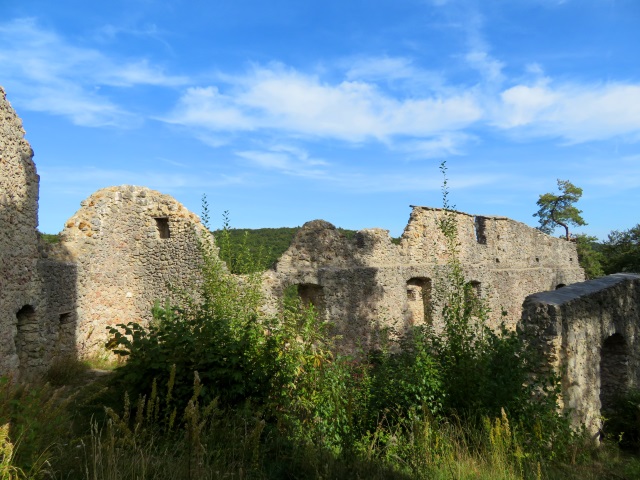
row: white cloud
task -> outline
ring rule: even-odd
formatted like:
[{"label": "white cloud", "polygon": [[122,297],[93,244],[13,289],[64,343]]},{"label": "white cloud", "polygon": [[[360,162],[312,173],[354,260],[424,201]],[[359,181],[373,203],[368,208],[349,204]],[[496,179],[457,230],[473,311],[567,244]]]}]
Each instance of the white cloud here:
[{"label": "white cloud", "polygon": [[171,116],[159,119],[172,123],[192,127],[197,127],[211,131],[253,130],[254,122],[237,105],[234,98],[220,93],[217,87],[194,87],[188,89],[181,97],[177,106]]},{"label": "white cloud", "polygon": [[518,128],[524,133],[530,135],[557,136],[573,143],[602,140],[620,136],[627,137],[634,141],[640,140],[640,84],[611,83],[598,85],[564,84],[555,86],[545,81],[532,86],[517,85],[501,93],[501,107],[498,111],[495,122],[499,127],[507,129]]},{"label": "white cloud", "polygon": [[465,58],[471,67],[477,70],[485,79],[489,84],[502,82],[504,78],[501,70],[504,68],[504,63],[494,58],[485,50],[474,50],[466,54]]},{"label": "white cloud", "polygon": [[162,69],[156,66],[150,65],[148,60],[144,59],[119,65],[115,65],[111,62],[107,61],[105,66],[96,73],[96,81],[103,84],[122,87],[128,87],[136,85],[146,85],[172,87],[186,85],[189,81],[188,77],[182,76],[166,75]]},{"label": "white cloud", "polygon": [[125,111],[107,99],[89,91],[84,90],[68,82],[59,82],[53,85],[43,85],[35,89],[28,95],[21,96],[21,106],[30,110],[51,113],[68,117],[71,122],[76,125],[96,127],[109,126],[127,127],[136,125],[140,120],[133,115]]},{"label": "white cloud", "polygon": [[222,95],[218,87],[192,88],[186,91],[174,112],[165,118],[167,122],[216,131],[243,130],[279,130],[295,135],[338,139],[351,142],[360,142],[372,139],[383,141],[395,136],[430,137],[440,133],[463,128],[481,119],[482,111],[471,93],[452,93],[447,96],[395,97],[384,93],[373,83],[345,80],[332,83],[324,82],[317,77],[275,65],[268,68],[258,68],[239,78]]},{"label": "white cloud", "polygon": [[511,128],[529,124],[535,121],[540,114],[553,105],[558,100],[558,95],[551,91],[544,85],[538,85],[530,87],[521,84],[501,92],[501,98],[504,109],[501,113],[501,118],[498,119],[498,125],[504,128]]}]

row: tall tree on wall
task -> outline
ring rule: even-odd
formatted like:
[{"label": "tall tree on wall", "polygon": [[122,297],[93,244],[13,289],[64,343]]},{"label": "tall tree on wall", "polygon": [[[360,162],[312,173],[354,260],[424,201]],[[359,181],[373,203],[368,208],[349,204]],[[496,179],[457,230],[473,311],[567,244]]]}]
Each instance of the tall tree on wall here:
[{"label": "tall tree on wall", "polygon": [[581,198],[583,191],[581,188],[574,186],[570,181],[557,179],[557,183],[560,194],[546,193],[540,196],[537,204],[540,208],[533,216],[539,218],[540,225],[538,229],[543,232],[548,234],[552,234],[556,227],[560,226],[565,229],[565,236],[568,241],[571,238],[568,225],[579,226],[587,225],[581,215],[582,211],[573,206]]}]

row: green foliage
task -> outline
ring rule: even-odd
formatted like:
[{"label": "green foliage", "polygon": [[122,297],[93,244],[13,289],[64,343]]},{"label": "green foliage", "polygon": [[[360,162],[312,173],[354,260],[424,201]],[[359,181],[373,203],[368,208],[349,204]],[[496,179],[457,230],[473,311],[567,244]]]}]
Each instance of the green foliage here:
[{"label": "green foliage", "polygon": [[154,321],[146,328],[134,323],[110,328],[111,339],[108,345],[114,352],[127,358],[127,363],[116,371],[115,383],[134,397],[147,394],[153,389],[153,382],[166,376],[171,369],[175,371],[172,401],[176,407],[183,408],[192,396],[191,380],[195,371],[203,383],[198,393],[204,403],[217,399],[223,408],[238,409],[248,403],[254,408],[263,410],[268,417],[277,419],[299,438],[321,435],[339,443],[342,438],[335,430],[347,431],[350,420],[343,411],[347,384],[343,381],[348,373],[341,363],[334,361],[326,331],[327,325],[321,323],[312,308],[303,308],[297,296],[289,298],[275,317],[260,316],[261,293],[259,272],[239,277],[234,276],[218,258],[212,244],[203,243],[203,281],[196,298],[184,300],[180,307],[156,304],[153,311]]},{"label": "green foliage", "polygon": [[578,226],[587,225],[581,215],[582,211],[576,208],[574,204],[579,200],[582,195],[582,189],[575,186],[567,180],[562,180],[558,179],[557,183],[560,194],[546,193],[540,196],[537,204],[540,208],[533,216],[539,218],[540,225],[538,228],[545,233],[552,234],[556,227],[560,226],[565,229],[565,236],[568,241],[570,238],[569,225]]},{"label": "green foliage", "polygon": [[623,231],[612,231],[608,236],[602,247],[604,258],[603,266],[605,273],[609,274],[621,272],[640,273],[640,224]]},{"label": "green foliage", "polygon": [[287,226],[280,228],[241,229],[229,228],[216,230],[213,232],[217,241],[222,235],[226,235],[231,245],[244,245],[248,253],[251,258],[263,258],[265,267],[273,265],[287,249],[290,245],[299,227],[288,228]]},{"label": "green foliage", "polygon": [[634,388],[626,392],[619,395],[614,399],[611,410],[605,414],[605,420],[603,430],[605,436],[609,439],[617,442],[626,449],[631,449],[637,452],[640,448],[640,389]]},{"label": "green foliage", "polygon": [[602,265],[605,259],[601,246],[597,241],[596,237],[583,234],[577,234],[575,238],[578,256],[580,266],[584,269],[586,278],[588,280],[600,277],[605,274]]},{"label": "green foliage", "polygon": [[3,427],[1,431],[3,456],[0,460],[0,470],[3,474],[2,478],[37,478],[45,473],[48,461],[54,456],[53,447],[55,441],[66,439],[71,427],[70,416],[66,409],[71,401],[71,397],[64,397],[62,389],[55,389],[49,385],[21,385],[6,377],[0,377],[0,423]]},{"label": "green foliage", "polygon": [[[240,250],[245,258],[259,259],[260,268],[267,268],[273,265],[289,247],[300,227],[263,228],[255,229],[243,229],[229,228],[227,222],[227,226],[213,232],[218,245],[228,245]],[[233,266],[236,261],[221,247],[221,256],[230,267],[232,273],[241,273]],[[336,229],[349,240],[355,237],[356,231],[342,228]],[[392,238],[392,243],[399,244],[401,238]]]},{"label": "green foliage", "polygon": [[[443,214],[439,222],[439,227],[445,237],[448,256],[448,262],[442,276],[436,284],[435,296],[442,307],[444,330],[441,335],[432,335],[432,352],[438,363],[439,372],[444,381],[444,407],[447,415],[464,416],[473,422],[485,418],[498,418],[504,411],[523,428],[531,444],[541,448],[555,436],[569,434],[568,423],[556,413],[559,383],[555,376],[532,378],[531,372],[538,370],[540,359],[515,332],[507,330],[504,326],[497,332],[488,327],[491,313],[474,285],[466,280],[460,260],[456,217],[453,213],[453,207],[449,205],[445,162],[440,167],[443,175]],[[543,439],[535,432],[546,431]]]},{"label": "green foliage", "polygon": [[79,360],[72,356],[68,356],[55,359],[49,368],[45,376],[46,381],[54,387],[59,387],[72,384],[81,381],[90,367],[86,363]]},{"label": "green foliage", "polygon": [[250,274],[265,270],[269,265],[270,257],[268,254],[269,250],[260,244],[249,240],[256,237],[251,237],[247,230],[234,230],[230,228],[229,211],[223,212],[223,228],[214,232],[215,241],[219,249],[218,255],[221,260],[225,262],[231,273],[236,274]]},{"label": "green foliage", "polygon": [[60,235],[58,234],[51,234],[40,232],[38,232],[40,236],[40,237],[45,243],[52,244],[56,244],[60,242]]},{"label": "green foliage", "polygon": [[371,352],[369,359],[370,365],[369,403],[368,408],[367,428],[373,430],[383,418],[387,425],[397,425],[407,418],[425,415],[436,418],[442,418],[446,396],[443,375],[432,348],[429,332],[424,328],[416,327],[400,339],[398,348],[393,350],[387,349]]}]

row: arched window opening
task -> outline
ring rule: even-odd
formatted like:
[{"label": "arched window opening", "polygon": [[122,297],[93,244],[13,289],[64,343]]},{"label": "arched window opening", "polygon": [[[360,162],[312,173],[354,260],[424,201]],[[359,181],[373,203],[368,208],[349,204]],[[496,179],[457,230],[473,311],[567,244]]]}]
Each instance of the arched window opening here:
[{"label": "arched window opening", "polygon": [[469,281],[464,291],[465,299],[465,304],[475,312],[477,312],[480,305],[479,299],[480,301],[482,294],[481,282],[477,281]]},{"label": "arched window opening", "polygon": [[15,348],[20,362],[20,366],[24,367],[27,362],[29,351],[33,349],[38,343],[38,324],[35,309],[30,305],[25,305],[16,313],[17,323],[17,331],[15,339]]},{"label": "arched window opening", "polygon": [[409,320],[410,324],[419,324],[423,323],[430,324],[432,319],[432,311],[431,298],[432,288],[431,279],[424,277],[415,277],[408,280],[406,286]]},{"label": "arched window opening", "polygon": [[600,357],[600,391],[601,413],[605,414],[611,410],[617,397],[625,392],[628,387],[628,373],[629,357],[628,348],[623,336],[619,333],[615,333],[606,339],[602,345]]},{"label": "arched window opening", "polygon": [[317,311],[319,315],[323,315],[325,308],[325,303],[323,287],[316,284],[297,284],[297,292],[303,306],[307,307],[312,306]]}]

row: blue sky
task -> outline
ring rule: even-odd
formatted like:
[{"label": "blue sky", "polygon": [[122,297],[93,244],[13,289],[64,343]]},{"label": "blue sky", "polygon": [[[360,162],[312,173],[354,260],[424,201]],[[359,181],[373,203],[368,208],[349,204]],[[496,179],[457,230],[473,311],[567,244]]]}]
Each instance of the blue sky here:
[{"label": "blue sky", "polygon": [[87,195],[104,186],[126,184],[144,185],[172,195],[198,214],[202,195],[207,194],[215,228],[223,211],[229,209],[233,227],[297,226],[318,217],[345,228],[383,227],[397,237],[407,223],[410,205],[441,206],[439,163],[447,161],[452,204],[469,213],[504,215],[535,226],[536,200],[541,193],[556,190],[556,179],[568,179],[585,190],[579,205],[589,226],[577,230],[604,238],[611,229],[628,229],[639,222],[640,175],[640,3],[636,0],[321,0],[232,0],[113,0],[95,3],[84,0],[0,0],[0,82],[23,121],[41,178],[40,230],[57,233]]}]

